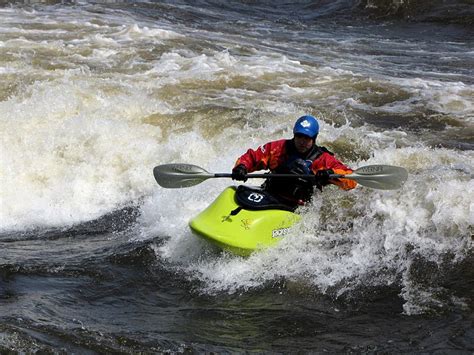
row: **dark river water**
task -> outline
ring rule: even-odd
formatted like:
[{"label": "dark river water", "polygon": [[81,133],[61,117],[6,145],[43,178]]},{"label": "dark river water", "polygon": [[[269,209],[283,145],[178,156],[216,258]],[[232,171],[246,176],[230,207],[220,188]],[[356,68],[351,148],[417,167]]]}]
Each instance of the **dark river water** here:
[{"label": "dark river water", "polygon": [[[450,353],[469,354],[474,352],[473,304],[474,144],[473,6],[471,1],[261,1],[56,1],[0,2],[0,353],[185,353],[208,352]],[[317,116],[321,127],[318,143],[327,147],[351,167],[383,163],[407,168],[410,177],[400,190],[384,191],[360,187],[348,192],[331,187],[316,195],[310,204],[297,210],[302,219],[276,247],[243,258],[224,253],[192,235],[186,223],[234,181],[216,178],[190,188],[164,189],[155,184],[153,166],[169,163],[193,163],[213,172],[230,172],[238,155],[270,140],[291,136],[292,122],[304,113]]]}]

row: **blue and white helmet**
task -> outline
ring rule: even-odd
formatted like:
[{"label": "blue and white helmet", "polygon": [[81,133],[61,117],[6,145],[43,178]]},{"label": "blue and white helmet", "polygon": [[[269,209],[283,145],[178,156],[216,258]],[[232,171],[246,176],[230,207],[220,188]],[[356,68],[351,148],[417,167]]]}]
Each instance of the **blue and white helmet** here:
[{"label": "blue and white helmet", "polygon": [[315,140],[319,132],[319,124],[315,117],[314,117],[310,115],[306,115],[299,118],[298,119],[294,125],[293,134],[301,134],[309,137]]}]

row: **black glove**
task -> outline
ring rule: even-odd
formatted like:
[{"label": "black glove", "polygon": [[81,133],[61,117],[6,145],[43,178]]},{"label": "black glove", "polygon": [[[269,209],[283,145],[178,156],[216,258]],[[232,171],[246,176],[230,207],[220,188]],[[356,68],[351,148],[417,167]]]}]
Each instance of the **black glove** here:
[{"label": "black glove", "polygon": [[235,180],[246,181],[247,179],[247,168],[242,164],[239,165],[233,168],[232,173],[232,179]]},{"label": "black glove", "polygon": [[331,174],[334,174],[334,172],[331,168],[327,170],[320,170],[316,172],[314,179],[314,184],[318,189],[322,190],[322,187],[328,185],[329,183],[329,179]]}]

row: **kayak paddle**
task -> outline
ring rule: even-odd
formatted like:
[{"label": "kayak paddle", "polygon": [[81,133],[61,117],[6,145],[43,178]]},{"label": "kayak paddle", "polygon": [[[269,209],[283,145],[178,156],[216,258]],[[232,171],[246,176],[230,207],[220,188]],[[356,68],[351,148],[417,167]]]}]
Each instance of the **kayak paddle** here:
[{"label": "kayak paddle", "polygon": [[[160,186],[167,188],[174,188],[191,187],[211,178],[231,178],[233,174],[227,173],[210,173],[204,169],[198,166],[190,164],[163,164],[155,167],[153,171],[155,179]],[[401,167],[386,165],[370,165],[356,169],[353,173],[345,175],[339,174],[333,174],[329,177],[333,179],[340,178],[351,179],[364,186],[376,189],[388,190],[400,188],[407,179],[408,175],[407,170]],[[296,174],[270,174],[248,174],[246,178],[308,178],[308,175]]]}]

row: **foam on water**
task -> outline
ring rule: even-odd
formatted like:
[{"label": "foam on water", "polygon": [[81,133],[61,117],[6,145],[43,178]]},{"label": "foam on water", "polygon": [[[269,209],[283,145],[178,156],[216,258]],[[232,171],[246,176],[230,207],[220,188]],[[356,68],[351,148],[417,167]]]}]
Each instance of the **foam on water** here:
[{"label": "foam on water", "polygon": [[[441,266],[448,254],[453,263],[464,258],[472,248],[473,203],[472,152],[428,147],[425,136],[400,129],[376,129],[351,109],[400,116],[421,112],[456,119],[457,126],[466,128],[473,116],[471,84],[457,82],[444,82],[423,78],[403,79],[390,76],[365,78],[364,66],[350,70],[318,64],[322,59],[310,64],[258,44],[220,34],[207,39],[206,32],[150,21],[136,22],[135,18],[111,11],[92,14],[78,6],[29,13],[14,8],[0,9],[6,20],[0,27],[0,76],[10,84],[0,87],[1,172],[0,177],[1,229],[5,231],[68,226],[94,219],[128,204],[141,205],[133,239],[160,239],[155,248],[158,257],[201,284],[202,293],[234,292],[261,287],[282,279],[307,285],[337,297],[346,295],[363,286],[382,286],[401,282],[406,313],[417,313],[437,301],[442,293],[419,286],[411,272],[419,257]],[[187,221],[208,205],[230,181],[216,178],[189,189],[165,190],[156,185],[151,171],[155,165],[176,162],[194,163],[214,172],[229,172],[236,158],[247,149],[277,138],[290,137],[293,119],[308,112],[321,117],[320,143],[331,148],[353,167],[379,163],[405,166],[411,177],[400,191],[377,191],[361,187],[349,193],[330,187],[302,212],[302,222],[276,247],[245,259],[220,253],[190,234]],[[48,31],[22,30],[20,24],[33,22],[40,27],[47,24]]]},{"label": "foam on water", "polygon": [[[408,166],[412,175],[400,191],[378,191],[360,187],[351,193],[328,188],[312,205],[301,210],[303,219],[278,246],[244,258],[219,253],[213,248],[192,235],[186,227],[187,221],[213,200],[226,183],[206,182],[207,186],[184,189],[178,193],[170,190],[157,192],[142,208],[148,213],[142,216],[147,227],[142,230],[145,236],[167,235],[168,239],[156,249],[157,254],[180,270],[188,273],[190,279],[201,280],[204,293],[240,292],[253,288],[258,288],[282,279],[313,286],[323,292],[346,297],[361,287],[387,286],[399,281],[402,285],[402,296],[405,300],[404,310],[409,314],[418,313],[430,308],[434,301],[444,304],[452,301],[438,298],[437,294],[421,287],[414,279],[412,265],[419,256],[441,267],[447,255],[451,255],[454,261],[463,259],[472,247],[473,205],[471,201],[474,185],[470,173],[460,172],[456,166],[473,157],[444,150],[436,151],[424,148],[388,149],[377,151],[374,157],[360,164],[388,163]],[[156,210],[157,206],[174,206],[176,211],[167,211],[166,216]],[[430,297],[419,297],[425,291]]]},{"label": "foam on water", "polygon": [[50,226],[68,225],[97,217],[114,209],[119,205],[134,200],[148,190],[147,176],[154,163],[154,155],[160,151],[161,130],[155,126],[144,125],[133,121],[151,110],[160,111],[160,102],[151,103],[137,92],[126,92],[110,100],[104,100],[105,94],[91,81],[65,78],[59,82],[47,82],[35,84],[31,89],[30,95],[23,98],[16,98],[0,103],[1,127],[3,133],[2,146],[2,228],[7,229],[21,229],[39,225]]},{"label": "foam on water", "polygon": [[[149,192],[154,184],[151,173],[153,166],[161,162],[177,161],[204,161],[206,149],[210,151],[208,158],[218,156],[211,143],[192,133],[173,134],[164,138],[158,125],[143,124],[143,119],[151,115],[171,114],[177,111],[150,94],[150,86],[159,87],[168,81],[166,77],[152,85],[143,81],[125,83],[114,78],[108,79],[94,78],[89,70],[67,70],[60,73],[54,72],[50,81],[37,82],[30,86],[26,92],[0,103],[0,111],[3,118],[1,125],[4,138],[2,142],[2,166],[7,167],[2,173],[2,226],[4,230],[30,228],[40,226],[57,226],[68,225],[95,218],[124,204],[138,199]],[[182,80],[201,78],[212,65],[220,71],[213,58],[197,57],[189,72],[184,70]],[[88,60],[99,60],[105,57],[94,50]]]}]

